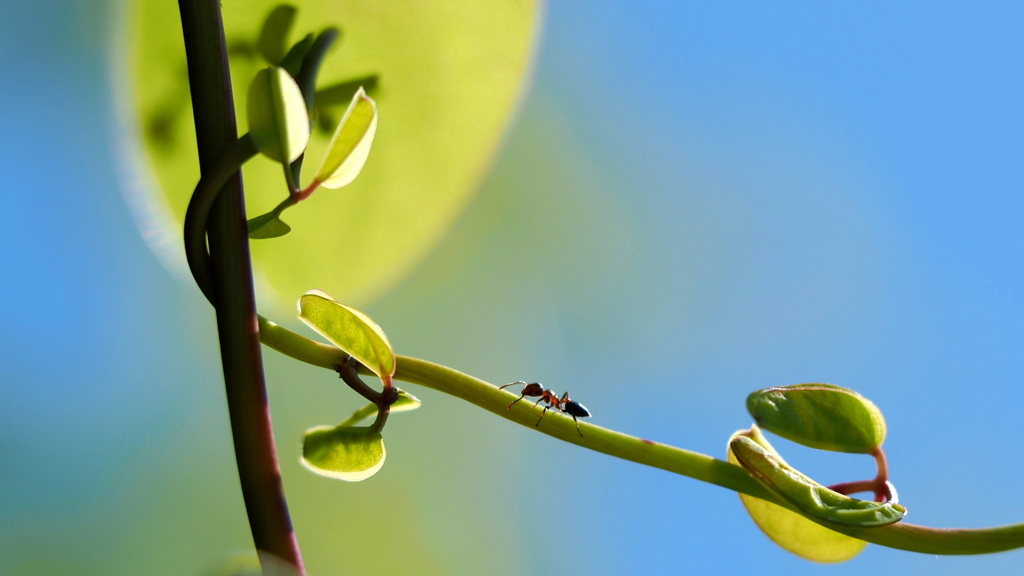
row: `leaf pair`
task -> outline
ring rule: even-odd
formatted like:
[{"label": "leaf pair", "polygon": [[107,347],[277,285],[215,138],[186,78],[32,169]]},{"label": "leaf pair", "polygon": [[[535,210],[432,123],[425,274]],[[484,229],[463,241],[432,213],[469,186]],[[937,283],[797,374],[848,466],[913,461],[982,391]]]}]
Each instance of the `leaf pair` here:
[{"label": "leaf pair", "polygon": [[[284,68],[273,66],[258,72],[250,88],[248,104],[249,131],[260,152],[278,162],[293,163],[305,150],[310,137],[310,120],[301,90],[290,74]],[[368,156],[376,132],[378,120],[376,104],[361,87],[355,93],[344,116],[336,129],[314,180],[315,185],[335,189],[351,183],[361,170]]]},{"label": "leaf pair", "polygon": [[[393,349],[382,329],[371,319],[361,312],[338,302],[326,292],[312,290],[299,300],[299,317],[304,322],[376,374],[390,388],[397,366]],[[382,467],[386,456],[386,451],[381,433],[369,427],[355,427],[351,425],[374,414],[378,408],[372,404],[361,409],[338,425],[314,428],[307,431],[304,439],[302,463],[316,474],[348,481],[360,481],[373,475]],[[413,410],[421,404],[414,396],[399,391],[399,399],[391,407],[392,411]]]},{"label": "leaf pair", "polygon": [[[251,86],[248,99],[248,113],[249,133],[260,152],[272,159],[285,165],[285,170],[303,154],[309,142],[311,126],[310,118],[302,91],[290,73],[282,67],[273,66],[258,72]],[[367,159],[375,136],[378,121],[376,104],[360,86],[356,91],[328,146],[320,167],[306,193],[321,186],[335,190],[351,183],[359,174]],[[279,219],[281,212],[293,203],[286,201],[273,211],[253,219],[248,222],[250,238],[266,239],[282,236],[290,231],[290,227]],[[291,199],[298,191],[293,189]]]},{"label": "leaf pair", "polygon": [[[797,513],[776,504],[755,497],[739,493],[741,501],[754,522],[771,540],[784,549],[808,560],[825,563],[846,562],[861,552],[867,543],[829,529]],[[731,437],[727,450],[727,459],[730,463],[741,465],[732,448],[733,442],[742,435],[749,434],[750,438],[782,460],[757,427],[753,426],[751,430],[738,432]]]},{"label": "leaf pair", "polygon": [[[758,423],[749,431],[738,432],[729,440],[728,461],[741,465],[764,486],[805,514],[828,523],[866,527],[886,525],[901,520],[907,511],[896,502],[877,503],[853,498],[826,488],[788,465],[762,435],[758,426],[803,445],[819,449],[850,453],[877,454],[886,435],[886,425],[880,410],[866,398],[849,389],[827,384],[803,384],[793,386],[769,388],[752,393],[747,400],[748,410]],[[741,499],[756,524],[781,547],[810,560],[821,562],[842,562],[861,552],[866,543],[833,531],[790,510],[741,493]]]}]

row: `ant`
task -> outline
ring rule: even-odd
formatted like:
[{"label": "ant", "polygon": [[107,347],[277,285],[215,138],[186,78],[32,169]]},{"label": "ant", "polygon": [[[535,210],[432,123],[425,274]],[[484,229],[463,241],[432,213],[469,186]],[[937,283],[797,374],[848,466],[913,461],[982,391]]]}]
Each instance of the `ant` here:
[{"label": "ant", "polygon": [[538,406],[542,401],[546,404],[535,426],[538,426],[549,408],[554,408],[573,417],[578,432],[582,437],[577,418],[589,417],[592,415],[587,408],[578,402],[571,399],[567,390],[560,399],[552,390],[546,389],[539,383],[527,383],[523,381],[518,381],[499,387],[501,389],[520,384],[524,385],[520,397],[509,404],[507,409],[511,410],[513,405],[527,396],[538,398],[534,406]]}]

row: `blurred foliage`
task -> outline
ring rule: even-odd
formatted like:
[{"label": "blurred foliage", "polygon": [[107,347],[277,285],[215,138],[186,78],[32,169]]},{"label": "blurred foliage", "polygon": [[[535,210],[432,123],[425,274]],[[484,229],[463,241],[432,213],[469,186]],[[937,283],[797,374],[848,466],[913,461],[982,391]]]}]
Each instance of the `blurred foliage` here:
[{"label": "blurred foliage", "polygon": [[[492,158],[521,92],[531,61],[539,11],[535,0],[426,4],[409,0],[384,3],[325,0],[295,1],[296,13],[281,9],[265,24],[278,3],[264,0],[238,0],[223,4],[240,131],[245,132],[245,96],[252,78],[272,58],[278,58],[289,44],[333,25],[341,29],[341,37],[319,73],[325,101],[316,107],[317,124],[330,130],[360,85],[380,102],[381,123],[374,151],[359,180],[341,194],[321,190],[288,218],[295,231],[285,238],[252,246],[259,274],[283,303],[313,287],[322,288],[351,303],[366,302],[399,280],[433,247],[466,206]],[[180,222],[198,175],[194,135],[177,6],[173,3],[136,0],[131,6],[131,56],[135,104],[152,167],[161,188],[155,199]],[[248,213],[261,215],[285,197],[285,185],[278,165],[259,158],[245,166]],[[308,151],[313,158],[322,157],[329,134],[320,129],[311,140]]]}]

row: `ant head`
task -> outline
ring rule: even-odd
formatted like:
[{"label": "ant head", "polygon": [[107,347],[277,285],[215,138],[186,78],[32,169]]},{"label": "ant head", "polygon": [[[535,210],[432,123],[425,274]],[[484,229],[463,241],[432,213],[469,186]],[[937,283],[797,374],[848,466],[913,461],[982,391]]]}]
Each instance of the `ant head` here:
[{"label": "ant head", "polygon": [[543,394],[544,390],[543,386],[539,383],[531,383],[525,385],[522,391],[523,394],[527,396],[540,396]]}]

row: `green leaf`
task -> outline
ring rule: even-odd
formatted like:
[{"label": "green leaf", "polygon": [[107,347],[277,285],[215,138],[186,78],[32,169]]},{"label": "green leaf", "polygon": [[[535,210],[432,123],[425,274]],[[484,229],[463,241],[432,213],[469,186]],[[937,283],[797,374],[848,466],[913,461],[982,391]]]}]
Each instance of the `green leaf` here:
[{"label": "green leaf", "polygon": [[[398,400],[390,406],[391,413],[415,410],[421,406],[421,401],[411,394],[395,387],[399,394]],[[376,404],[370,403],[355,412],[345,420],[338,424],[339,427],[346,426],[353,426],[366,419],[376,415],[378,410]]]},{"label": "green leaf", "polygon": [[313,290],[306,293],[299,301],[300,319],[334,344],[356,359],[382,379],[388,380],[394,375],[396,368],[394,352],[383,330],[371,319],[361,312],[338,302],[328,294],[319,290]]},{"label": "green leaf", "polygon": [[268,239],[280,237],[289,233],[292,229],[286,223],[282,221],[276,213],[272,212],[251,219],[247,222],[248,236],[251,239]]},{"label": "green leaf", "polygon": [[296,15],[296,7],[280,4],[269,13],[262,27],[256,42],[256,47],[260,54],[272,65],[279,65],[285,54],[285,45]]},{"label": "green leaf", "polygon": [[317,474],[337,479],[354,482],[363,480],[375,474],[384,464],[386,452],[381,434],[369,428],[357,427],[335,427],[327,426],[310,429],[306,432],[303,444],[302,464]]},{"label": "green leaf", "polygon": [[906,514],[906,508],[894,502],[881,503],[853,498],[831,490],[789,466],[786,462],[754,440],[744,435],[735,435],[730,442],[730,447],[739,463],[760,483],[798,508],[807,515],[834,524],[857,527],[877,527],[899,522]]},{"label": "green leaf", "polygon": [[356,92],[348,108],[338,126],[328,147],[321,165],[314,179],[324,187],[334,189],[345,186],[353,181],[362,169],[368,157],[377,128],[378,118],[376,104],[365,92],[361,86]]},{"label": "green leaf", "polygon": [[[251,255],[266,289],[259,291],[264,304],[288,305],[312,285],[326,290],[342,301],[362,307],[402,281],[454,226],[484,179],[531,70],[543,10],[538,0],[449,0],[444,3],[408,3],[394,6],[357,0],[287,0],[299,10],[290,36],[295,39],[332,25],[344,30],[344,37],[323,62],[318,87],[328,87],[371,76],[379,78],[378,92],[370,92],[383,115],[370,160],[344,194],[320,194],[288,213],[293,232],[273,242],[254,243]],[[131,150],[140,181],[154,184],[130,189],[140,224],[155,251],[176,267],[185,265],[180,253],[181,223],[199,171],[177,3],[128,0],[126,51],[117,53],[118,88],[113,91],[124,114],[125,146],[144,145],[144,150]],[[257,157],[243,167],[247,207],[253,215],[269,211],[281,201],[281,166]],[[254,44],[265,17],[280,0],[234,0],[222,3],[227,42]],[[246,132],[246,92],[263,62],[238,53],[231,56],[232,80],[241,133]],[[303,182],[309,182],[333,134],[316,131],[308,147]],[[339,119],[352,93],[332,113]]]},{"label": "green leaf", "polygon": [[303,153],[309,140],[309,120],[301,90],[289,73],[280,67],[271,67],[258,72],[250,87],[247,111],[250,133],[259,151],[277,162],[290,163]]},{"label": "green leaf", "polygon": [[[740,499],[757,526],[774,542],[785,550],[811,561],[826,563],[843,562],[853,558],[863,550],[867,543],[829,529],[808,519],[797,513],[770,502],[755,497],[740,493]],[[753,439],[775,455],[774,450],[755,425],[751,431]],[[730,446],[727,450],[727,460],[734,464],[739,464]],[[738,435],[746,431],[735,433],[729,442]]]},{"label": "green leaf", "polygon": [[748,395],[747,408],[759,426],[783,437],[809,447],[826,450],[851,453],[871,453],[883,443],[886,435],[886,425],[880,410],[866,398],[851,390],[834,385],[814,383],[764,389]]}]

